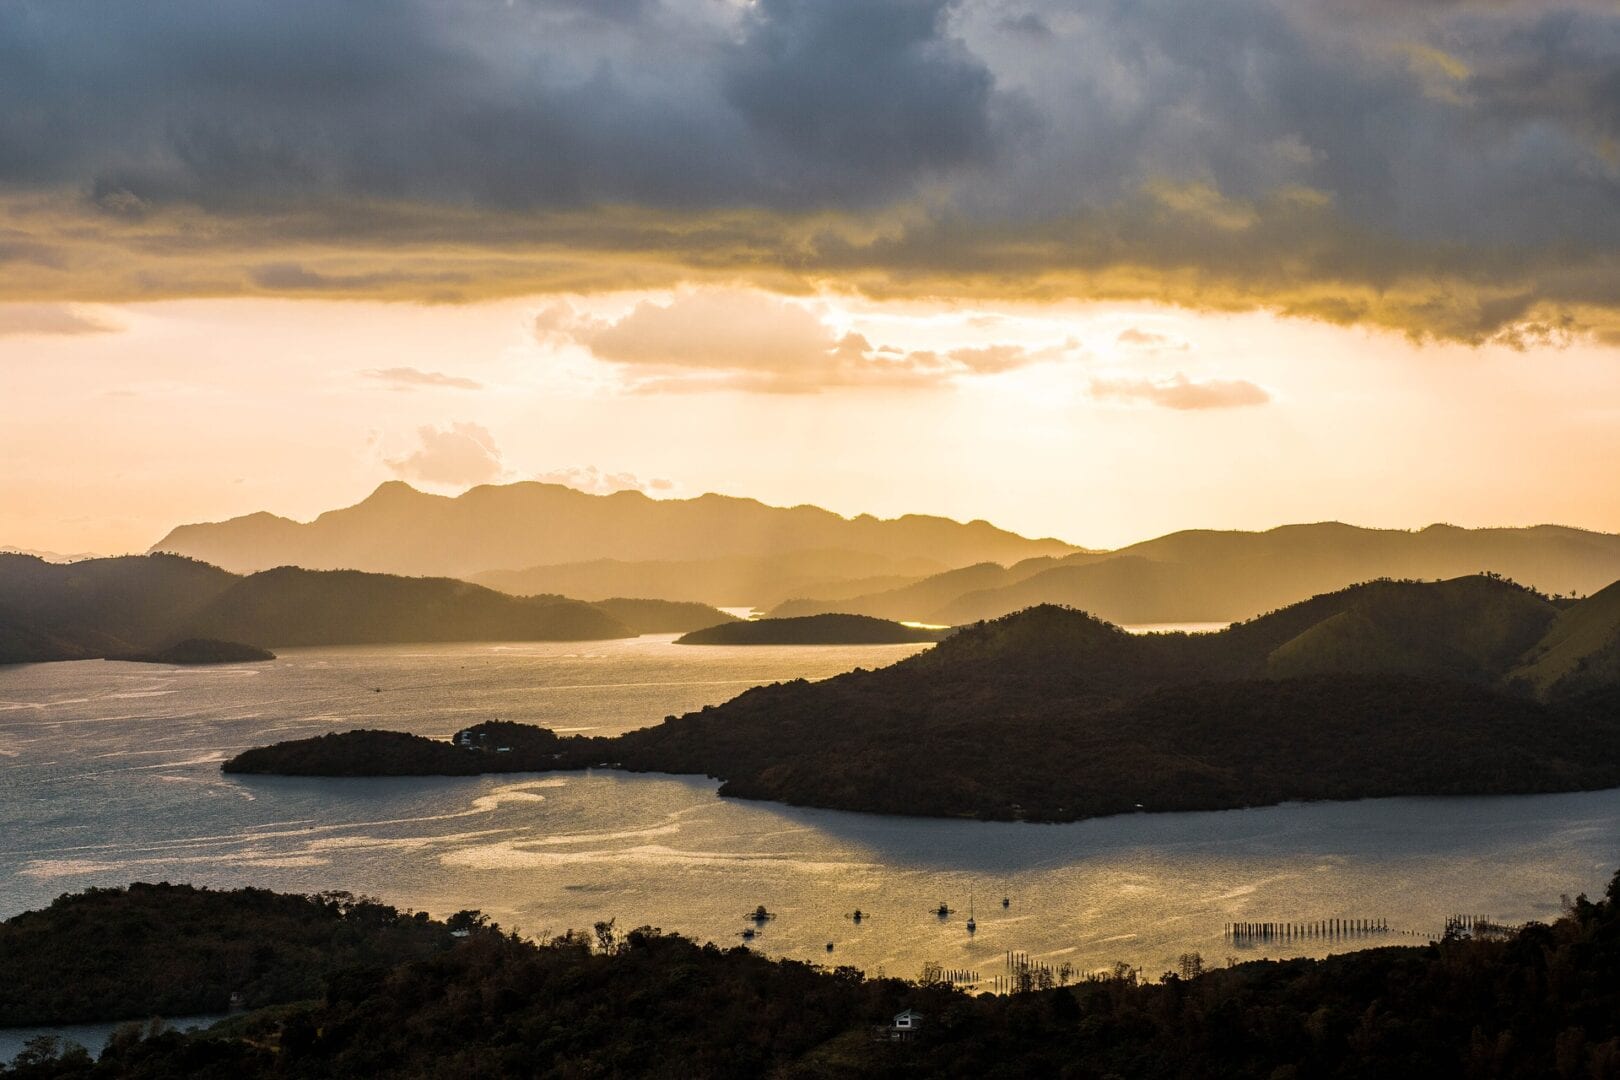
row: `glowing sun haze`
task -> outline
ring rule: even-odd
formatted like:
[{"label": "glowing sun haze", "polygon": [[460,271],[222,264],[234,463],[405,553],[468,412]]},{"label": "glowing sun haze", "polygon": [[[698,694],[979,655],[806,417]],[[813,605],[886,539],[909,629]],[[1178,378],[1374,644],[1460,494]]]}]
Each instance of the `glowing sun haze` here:
[{"label": "glowing sun haze", "polygon": [[307,519],[397,477],[433,491],[530,478],[663,496],[716,491],[856,513],[934,512],[1104,546],[1184,527],[1256,527],[1328,517],[1372,525],[1564,523],[1620,531],[1620,11],[1587,0],[755,0],[184,0],[157,6],[23,0],[0,9],[0,545],[67,551],[143,549],[176,523],[264,510]]}]

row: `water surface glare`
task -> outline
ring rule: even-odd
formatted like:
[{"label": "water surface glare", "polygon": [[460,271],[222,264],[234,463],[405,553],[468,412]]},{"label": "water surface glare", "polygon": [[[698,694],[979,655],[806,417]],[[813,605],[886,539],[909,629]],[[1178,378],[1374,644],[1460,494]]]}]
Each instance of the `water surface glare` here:
[{"label": "water surface glare", "polygon": [[[437,735],[492,717],[608,734],[723,700],[756,683],[888,664],[919,647],[681,647],[661,637],[587,645],[472,645],[290,650],[272,665],[191,669],[99,662],[0,668],[0,917],[42,905],[61,892],[147,879],[308,891],[343,888],[439,915],[474,907],[528,933],[557,932],[608,917],[734,944],[757,903],[777,913],[752,944],[769,953],[913,976],[927,960],[992,977],[1003,973],[1007,949],[1086,971],[1124,960],[1157,975],[1190,949],[1211,960],[1344,949],[1323,939],[1241,948],[1224,939],[1226,923],[1384,917],[1400,933],[1356,942],[1424,940],[1457,912],[1515,921],[1557,915],[1560,894],[1599,893],[1620,859],[1620,791],[1529,797],[1373,800],[1194,814],[1136,815],[1054,826],[883,817],[718,799],[710,779],[594,772],[471,778],[335,779],[224,777],[218,762],[238,749],[277,739],[370,725]],[[963,928],[971,897],[979,933]],[[942,921],[933,911],[943,901],[958,911]]]}]

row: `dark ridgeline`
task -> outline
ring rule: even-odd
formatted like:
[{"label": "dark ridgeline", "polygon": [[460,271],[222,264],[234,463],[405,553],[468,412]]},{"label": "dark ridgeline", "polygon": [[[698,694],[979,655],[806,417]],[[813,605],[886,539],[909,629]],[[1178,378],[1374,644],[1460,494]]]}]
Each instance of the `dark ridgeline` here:
[{"label": "dark ridgeline", "polygon": [[516,597],[458,580],[282,567],[243,577],[182,557],[170,555],[131,556],[56,565],[31,556],[0,554],[0,663],[107,658],[183,663],[226,662],[232,645],[243,660],[269,658],[244,652],[272,647],[464,641],[601,640],[689,630],[724,623],[733,617],[705,605],[618,597],[595,605],[557,596]]},{"label": "dark ridgeline", "polygon": [[1184,531],[1110,551],[1036,557],[1008,566],[986,563],[856,594],[843,590],[821,596],[809,591],[768,611],[774,617],[798,616],[837,611],[949,626],[992,619],[1040,604],[1061,604],[1122,624],[1229,622],[1244,620],[1310,596],[1376,578],[1437,580],[1493,571],[1551,594],[1587,594],[1620,580],[1620,536],[1556,526],[1508,529],[1463,529],[1439,524],[1417,531],[1364,529],[1337,523],[1288,525],[1264,532]]},{"label": "dark ridgeline", "polygon": [[[44,1039],[1,1076],[22,1080],[200,1076],[228,1078],[635,1076],[730,1078],[933,1077],[1341,1078],[1460,1076],[1610,1080],[1620,1076],[1620,879],[1596,903],[1577,897],[1555,923],[1311,959],[1263,960],[1210,968],[1193,952],[1152,982],[1125,962],[1091,973],[1009,952],[993,993],[966,994],[959,984],[986,980],[930,964],[911,982],[793,960],[770,960],[738,945],[698,944],[645,927],[624,933],[611,921],[537,942],[510,935],[473,910],[439,921],[340,894],[301,898],[251,890],[218,893],[166,885],[94,891],[0,924],[0,1022],[48,1023],[225,1010],[234,999],[252,1010],[198,1035],[158,1033],[140,1021],[120,1030],[100,1063]],[[906,1040],[873,1037],[906,1010],[916,1029]]]},{"label": "dark ridgeline", "polygon": [[[595,767],[715,775],[725,795],[872,812],[1063,821],[1114,813],[1232,808],[1301,799],[1564,791],[1620,786],[1620,685],[1606,676],[1620,650],[1620,586],[1580,602],[1554,601],[1499,578],[1475,577],[1440,583],[1376,582],[1321,596],[1216,634],[1132,635],[1083,613],[1047,606],[960,630],[932,649],[880,670],[753,688],[730,702],[612,738],[501,735],[510,751],[499,755],[468,750],[476,772]],[[372,768],[364,736],[352,742],[304,740],[246,752],[225,765],[232,772],[363,774]],[[444,761],[445,744],[422,739],[423,762]]]}]

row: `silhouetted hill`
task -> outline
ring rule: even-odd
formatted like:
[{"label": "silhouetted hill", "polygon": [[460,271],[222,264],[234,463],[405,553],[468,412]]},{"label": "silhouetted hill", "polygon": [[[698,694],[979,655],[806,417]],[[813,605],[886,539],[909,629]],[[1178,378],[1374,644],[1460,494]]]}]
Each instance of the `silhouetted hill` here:
[{"label": "silhouetted hill", "polygon": [[234,642],[207,639],[189,638],[163,649],[149,652],[110,657],[122,661],[180,665],[233,664],[275,660],[275,655],[267,650]]},{"label": "silhouetted hill", "polygon": [[[905,585],[878,593],[826,600],[800,598],[787,601],[769,610],[771,617],[784,618],[829,613],[857,613],[899,621],[923,621],[916,612],[934,612],[943,610],[957,598],[1006,582],[1009,569],[995,562],[981,562],[939,573]],[[1051,559],[1039,559],[1039,563],[1052,563]]]},{"label": "silhouetted hill", "polygon": [[804,617],[738,621],[697,630],[677,639],[676,644],[693,645],[829,645],[910,643],[939,641],[947,631],[906,626],[899,623],[864,616],[830,614]]},{"label": "silhouetted hill", "polygon": [[559,597],[513,597],[458,580],[443,578],[412,578],[352,571],[320,571],[283,567],[244,577],[183,623],[185,635],[246,641],[270,647],[411,642],[559,640],[594,640],[636,636],[625,624],[588,604]]},{"label": "silhouetted hill", "polygon": [[88,658],[137,651],[162,643],[172,630],[216,598],[237,580],[235,576],[205,563],[170,555],[91,559],[68,564],[51,563],[32,556],[0,554],[0,663]]},{"label": "silhouetted hill", "polygon": [[769,612],[776,616],[838,611],[947,625],[994,618],[1044,602],[1076,607],[1120,623],[1233,622],[1312,596],[1375,578],[1437,580],[1491,571],[1553,594],[1593,592],[1620,578],[1620,536],[1552,526],[1469,530],[1439,524],[1415,532],[1364,529],[1336,523],[1287,526],[1265,532],[1184,531],[1109,552],[1080,552],[1061,558],[1034,558],[1003,568],[971,568],[975,573],[956,581],[946,574],[896,589],[829,601],[788,601]]},{"label": "silhouetted hill", "polygon": [[945,564],[922,556],[894,557],[864,552],[807,550],[769,556],[736,556],[679,561],[630,561],[611,559],[538,566],[520,570],[497,570],[468,576],[470,581],[516,595],[555,593],[595,602],[599,598],[625,595],[731,606],[771,606],[791,596],[834,598],[893,588],[946,569]]},{"label": "silhouetted hill", "polygon": [[[1076,549],[1056,540],[1029,540],[980,521],[965,523],[914,514],[887,521],[866,515],[848,519],[816,507],[777,508],[751,500],[708,494],[689,500],[655,500],[632,490],[599,497],[554,484],[530,483],[476,487],[455,498],[424,494],[398,481],[385,483],[358,505],[325,513],[306,525],[266,514],[177,528],[151,549],[187,554],[242,573],[288,564],[315,569],[349,568],[398,574],[467,576],[488,571],[591,560],[703,560],[734,556],[766,557],[811,550],[841,550],[903,560],[924,555],[948,566],[983,560],[1008,561],[1040,554],[1065,554]],[[633,590],[620,585],[604,591],[621,596]]]},{"label": "silhouetted hill", "polygon": [[729,622],[737,621],[737,617],[703,603],[617,597],[596,601],[590,605],[626,625],[636,634],[658,634],[681,633]]},{"label": "silhouetted hill", "polygon": [[630,637],[643,632],[670,633],[722,623],[731,617],[708,606],[617,598],[598,606],[556,596],[514,597],[458,580],[413,578],[345,571],[324,572],[283,567],[244,578],[180,556],[157,555],[53,564],[28,556],[0,555],[0,664],[159,654],[189,638],[267,646],[498,640],[589,640]]},{"label": "silhouetted hill", "polygon": [[1231,635],[1236,640],[1263,640],[1277,633],[1272,624],[1295,629],[1297,614],[1309,613],[1314,621],[1307,628],[1270,650],[1264,674],[1280,677],[1328,673],[1420,673],[1488,683],[1499,681],[1543,636],[1559,615],[1559,606],[1535,593],[1489,577],[1474,576],[1434,583],[1388,581],[1368,583],[1255,622]]},{"label": "silhouetted hill", "polygon": [[[1620,688],[1541,703],[1515,692],[1520,656],[1561,620],[1557,604],[1509,581],[1477,576],[1440,583],[1378,581],[1323,595],[1216,634],[1133,634],[1081,612],[1046,605],[956,631],[935,647],[880,670],[754,688],[727,703],[612,738],[559,739],[540,729],[497,758],[468,751],[479,770],[578,768],[609,761],[631,770],[705,774],[722,779],[721,794],[862,811],[1062,820],[1132,811],[1230,808],[1294,799],[1571,790],[1620,785]],[[243,754],[255,771],[314,771],[322,743],[304,740]],[[365,772],[369,755],[358,753],[319,772]]]},{"label": "silhouetted hill", "polygon": [[[646,926],[626,931],[609,921],[535,942],[504,932],[477,912],[460,912],[441,922],[366,901],[141,885],[68,897],[6,923],[10,989],[36,1004],[33,1017],[60,1021],[83,1002],[179,1012],[245,985],[252,1003],[281,1003],[199,1034],[121,1033],[99,1061],[44,1044],[5,1074],[11,1080],[130,1078],[347,1078],[690,1077],[705,1080],[958,1077],[1171,1080],[1445,1078],[1613,1080],[1620,1072],[1620,878],[1595,902],[1579,895],[1556,921],[1453,935],[1422,945],[1375,948],[1326,957],[1218,963],[1191,952],[1163,976],[1121,964],[1108,973],[1031,968],[1009,994],[972,994],[929,977],[912,982],[693,942]],[[903,1008],[921,1015],[914,1038],[891,1041],[885,1029]]]}]

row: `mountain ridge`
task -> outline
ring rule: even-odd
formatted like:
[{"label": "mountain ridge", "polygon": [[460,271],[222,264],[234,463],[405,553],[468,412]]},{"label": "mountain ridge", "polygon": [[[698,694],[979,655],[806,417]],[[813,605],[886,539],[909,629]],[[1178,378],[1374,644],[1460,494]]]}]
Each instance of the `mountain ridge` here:
[{"label": "mountain ridge", "polygon": [[189,555],[240,573],[291,564],[311,569],[353,569],[413,575],[464,576],[481,572],[607,558],[631,560],[711,558],[720,555],[768,555],[800,550],[841,548],[894,557],[913,557],[925,553],[947,565],[993,557],[1004,561],[1039,554],[1068,554],[1078,549],[1058,539],[1027,539],[978,519],[966,522],[917,513],[886,520],[865,513],[849,518],[815,506],[773,507],[757,500],[709,493],[690,499],[654,500],[637,491],[594,496],[565,486],[529,481],[505,485],[480,485],[453,497],[424,493],[400,481],[389,481],[352,506],[327,511],[305,524],[261,512],[217,522],[177,526],[149,550]]},{"label": "mountain ridge", "polygon": [[906,621],[955,624],[999,617],[1043,602],[1083,608],[1119,624],[1241,621],[1305,598],[1378,577],[1439,580],[1485,572],[1497,573],[1554,594],[1592,592],[1620,578],[1620,535],[1549,525],[1514,528],[1465,529],[1440,523],[1413,531],[1368,529],[1338,522],[1287,525],[1264,531],[1185,530],[1106,552],[1083,551],[1053,560],[1037,558],[979,572],[973,588],[954,591],[943,574],[899,588],[832,600],[790,600],[769,610],[775,618],[840,611]]}]

